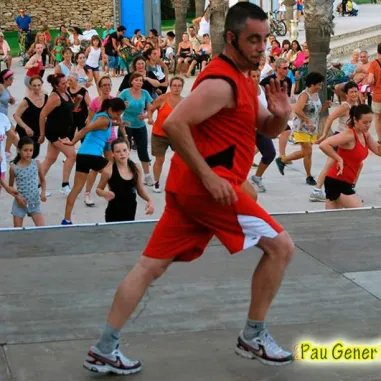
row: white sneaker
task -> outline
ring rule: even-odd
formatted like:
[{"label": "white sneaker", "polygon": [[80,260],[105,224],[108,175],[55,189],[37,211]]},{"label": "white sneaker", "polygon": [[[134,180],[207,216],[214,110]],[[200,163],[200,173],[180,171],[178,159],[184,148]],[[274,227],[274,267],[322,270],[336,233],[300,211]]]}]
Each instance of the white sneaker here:
[{"label": "white sneaker", "polygon": [[63,187],[60,190],[60,192],[66,196],[68,196],[71,191],[71,189],[69,185],[67,185]]},{"label": "white sneaker", "polygon": [[266,192],[266,189],[263,183],[262,178],[262,177],[257,176],[253,175],[252,177],[251,175],[251,180],[256,187],[260,193]]},{"label": "white sneaker", "polygon": [[250,340],[245,339],[242,331],[238,338],[238,342],[235,350],[236,354],[248,359],[257,359],[262,363],[268,365],[285,365],[290,363],[293,361],[293,357],[292,353],[285,350],[280,347],[266,329],[264,329],[257,336]]},{"label": "white sneaker", "polygon": [[150,174],[146,174],[148,175],[145,175],[144,180],[144,185],[151,186],[155,185],[154,184],[154,182]]},{"label": "white sneaker", "polygon": [[90,194],[91,193],[85,192],[85,198],[84,202],[86,206],[91,207],[95,206],[95,204],[93,200],[91,199]]},{"label": "white sneaker", "polygon": [[325,193],[322,189],[314,188],[309,197],[309,200],[312,202],[324,202],[326,201],[326,197]]},{"label": "white sneaker", "polygon": [[100,352],[95,346],[91,347],[85,360],[83,366],[87,369],[93,372],[105,374],[110,373],[121,375],[128,375],[140,372],[142,368],[141,362],[137,360],[133,360],[124,355],[118,348],[114,350],[111,354],[104,354]]},{"label": "white sneaker", "polygon": [[162,191],[162,189],[160,187],[159,182],[155,182],[153,186],[153,192],[157,193],[161,193]]}]

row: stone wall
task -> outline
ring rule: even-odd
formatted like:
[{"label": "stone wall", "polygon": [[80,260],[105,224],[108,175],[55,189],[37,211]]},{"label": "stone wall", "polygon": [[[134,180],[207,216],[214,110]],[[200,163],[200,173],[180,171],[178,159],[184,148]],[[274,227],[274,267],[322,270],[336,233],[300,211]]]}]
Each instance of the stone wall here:
[{"label": "stone wall", "polygon": [[47,24],[52,29],[56,29],[62,24],[69,26],[78,26],[82,27],[86,21],[91,22],[93,27],[103,27],[106,21],[113,22],[113,0],[43,0],[30,0],[26,1],[14,0],[0,0],[0,26],[2,30],[13,30],[17,29],[14,20],[17,15],[20,8],[24,8],[32,18],[32,24],[33,30],[39,29],[43,24]]}]

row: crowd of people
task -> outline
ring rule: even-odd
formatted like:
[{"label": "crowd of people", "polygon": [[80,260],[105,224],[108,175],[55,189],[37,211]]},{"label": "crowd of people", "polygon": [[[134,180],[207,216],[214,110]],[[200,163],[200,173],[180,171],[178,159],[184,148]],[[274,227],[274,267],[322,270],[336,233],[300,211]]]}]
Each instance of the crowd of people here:
[{"label": "crowd of people", "polygon": [[[58,36],[53,42],[46,27],[37,32],[33,42],[25,52],[25,95],[12,115],[16,125],[9,123],[8,106],[16,102],[10,91],[14,77],[11,61],[7,61],[7,68],[0,72],[0,112],[3,119],[1,128],[2,184],[15,198],[15,202],[20,206],[20,198],[28,200],[29,187],[37,185],[41,191],[41,202],[47,198],[45,177],[61,152],[65,156],[62,174],[61,192],[68,197],[61,224],[72,224],[72,210],[79,193],[85,188],[85,204],[90,207],[95,205],[93,198],[94,192],[109,201],[105,221],[126,221],[135,219],[137,194],[147,202],[147,214],[153,213],[153,204],[146,187],[157,193],[163,192],[162,172],[167,150],[173,148],[162,126],[168,116],[183,98],[184,79],[203,71],[209,63],[212,51],[209,35],[208,9],[201,18],[195,19],[176,47],[174,32],[168,32],[164,38],[152,28],[146,37],[137,29],[131,37],[125,37],[126,28],[122,25],[114,30],[108,22],[100,36],[87,22],[83,29],[61,25]],[[267,108],[266,87],[275,79],[287,85],[287,95],[294,111],[285,130],[278,137],[278,158],[272,137],[256,132],[257,151],[261,153],[260,161],[249,181],[254,186],[253,193],[267,191],[262,177],[273,161],[282,176],[287,175],[287,167],[297,160],[303,159],[306,183],[314,187],[309,200],[326,202],[327,208],[339,205],[347,207],[345,202],[332,203],[327,192],[326,176],[338,159],[325,145],[329,135],[345,132],[349,125],[355,126],[356,114],[350,119],[352,107],[372,102],[377,136],[381,140],[380,80],[381,60],[370,62],[366,51],[354,50],[350,63],[333,62],[326,73],[308,73],[309,50],[306,42],[283,40],[281,44],[273,34],[268,39],[267,50],[261,59],[258,68],[250,74],[256,86],[259,102]],[[319,144],[329,158],[316,181],[311,172],[313,144]],[[18,178],[17,166],[23,166],[29,158],[35,169],[33,182],[23,186]],[[320,114],[330,108],[334,97],[341,104],[331,112],[320,134],[319,128]],[[24,216],[37,214],[32,210],[40,210],[35,197],[23,206]],[[333,93],[323,105],[320,100],[319,93],[325,80]],[[112,94],[113,77],[123,74],[123,79],[116,93]],[[129,211],[118,208],[119,213],[109,212],[123,201],[123,189]],[[44,75],[53,88],[49,96],[43,92]],[[136,150],[140,166],[134,164],[129,158],[130,149]],[[22,226],[21,213],[12,212],[15,226]],[[286,153],[288,142],[299,145],[301,149]],[[7,182],[4,175],[8,170],[16,181],[17,190],[13,187],[14,181]],[[40,158],[40,145],[47,141],[46,157]],[[88,89],[95,85],[98,95],[91,100]],[[12,145],[14,145],[20,158],[12,160]],[[75,165],[74,184],[70,186],[70,176]],[[33,219],[37,225],[45,224],[43,218]],[[94,189],[98,173],[101,173],[99,185]],[[153,125],[150,138],[146,125]],[[54,72],[46,77],[45,72],[50,67]],[[353,190],[360,172],[351,184]],[[20,10],[20,18],[26,17],[24,10]],[[120,139],[125,139],[126,147],[120,145]],[[27,21],[20,33],[27,31]],[[23,197],[20,189],[28,189]],[[125,171],[121,167],[122,162],[127,165]],[[151,153],[147,150],[151,140]],[[0,32],[0,44],[4,36]],[[151,155],[154,159],[151,169]],[[126,153],[120,157],[121,150]]]}]

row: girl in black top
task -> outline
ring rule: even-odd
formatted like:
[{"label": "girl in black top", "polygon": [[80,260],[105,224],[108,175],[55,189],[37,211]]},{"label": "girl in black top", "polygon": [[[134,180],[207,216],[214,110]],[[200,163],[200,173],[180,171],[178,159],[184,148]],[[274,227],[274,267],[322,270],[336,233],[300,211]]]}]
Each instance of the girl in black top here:
[{"label": "girl in black top", "polygon": [[76,155],[74,147],[66,145],[60,140],[68,137],[73,126],[73,112],[74,104],[70,96],[67,91],[67,80],[63,73],[49,75],[47,79],[52,86],[53,90],[40,114],[40,136],[38,142],[42,145],[46,137],[49,141],[47,153],[44,161],[41,166],[42,171],[45,176],[51,166],[57,159],[58,155],[62,152],[66,157],[63,168],[63,175],[61,192],[67,195],[70,193],[69,179],[72,168],[75,163]]},{"label": "girl in black top", "polygon": [[16,130],[20,138],[28,136],[32,139],[34,143],[33,158],[35,158],[39,155],[40,145],[38,141],[40,134],[39,123],[39,119],[42,108],[44,107],[47,101],[48,97],[42,90],[42,86],[43,82],[41,76],[32,76],[29,82],[31,91],[29,97],[25,97],[19,105],[14,115],[14,118],[17,123]]},{"label": "girl in black top", "polygon": [[[98,196],[103,197],[109,202],[106,209],[105,218],[106,222],[133,221],[135,218],[137,203],[136,198],[138,194],[146,203],[145,211],[147,215],[151,215],[154,211],[153,204],[149,196],[144,187],[142,179],[142,173],[135,163],[129,159],[129,149],[128,144],[123,138],[118,138],[112,142],[111,146],[114,159],[114,163],[109,164],[102,173],[100,181],[96,191]],[[105,190],[106,185],[108,185],[109,191]]]},{"label": "girl in black top", "polygon": [[67,76],[67,81],[69,86],[68,91],[74,103],[73,116],[73,124],[72,128],[69,132],[68,136],[71,141],[74,136],[76,129],[80,130],[85,127],[86,123],[89,113],[88,109],[91,101],[89,94],[86,88],[79,86],[78,81],[78,74],[72,72]]}]

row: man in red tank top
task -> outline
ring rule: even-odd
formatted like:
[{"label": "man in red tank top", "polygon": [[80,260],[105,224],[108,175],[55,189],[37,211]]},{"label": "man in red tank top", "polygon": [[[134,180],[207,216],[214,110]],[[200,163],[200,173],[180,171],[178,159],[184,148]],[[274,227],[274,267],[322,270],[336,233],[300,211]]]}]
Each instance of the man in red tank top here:
[{"label": "man in red tank top", "polygon": [[265,364],[282,365],[292,362],[292,354],[278,346],[267,330],[264,321],[271,303],[280,285],[286,268],[292,256],[294,248],[293,243],[286,231],[244,191],[255,148],[255,129],[267,136],[276,137],[285,129],[290,113],[290,107],[286,88],[281,87],[279,81],[271,81],[267,88],[268,111],[258,104],[255,88],[248,71],[257,66],[266,48],[266,41],[270,31],[266,13],[256,5],[246,2],[239,2],[229,10],[226,18],[224,36],[226,44],[222,55],[215,57],[195,81],[191,94],[176,106],[162,126],[176,150],[171,165],[166,186],[166,207],[140,260],[119,286],[103,333],[97,344],[90,349],[84,366],[90,370],[101,372],[107,371],[123,374],[135,373],[141,370],[141,362],[126,358],[117,347],[121,328],[135,309],[151,282],[163,274],[173,261],[190,261],[199,257],[213,236],[217,237],[232,254],[257,245],[264,253],[253,275],[251,298],[247,322],[239,336],[236,352],[247,358],[255,358]]}]

